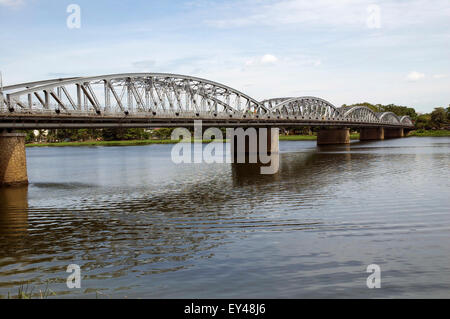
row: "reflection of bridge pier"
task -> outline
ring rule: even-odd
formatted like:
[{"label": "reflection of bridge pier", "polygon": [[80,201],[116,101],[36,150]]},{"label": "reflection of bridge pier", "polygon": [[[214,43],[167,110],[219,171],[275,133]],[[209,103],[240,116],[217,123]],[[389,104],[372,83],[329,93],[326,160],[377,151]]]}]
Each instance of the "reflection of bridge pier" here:
[{"label": "reflection of bridge pier", "polygon": [[26,159],[25,144],[25,134],[18,133],[0,132],[0,186],[9,186],[24,185],[28,184]]},{"label": "reflection of bridge pier", "polygon": [[[255,183],[255,181],[262,184],[268,182],[274,181],[279,179],[279,165],[280,159],[278,153],[274,153],[270,155],[270,164],[265,164],[260,162],[254,163],[249,163],[248,158],[246,163],[232,163],[232,173],[233,181],[235,185],[244,185],[250,183]],[[262,174],[263,169],[269,165],[277,169],[270,172],[273,174]]]},{"label": "reflection of bridge pier", "polygon": [[17,236],[27,231],[28,227],[28,186],[22,186],[20,187],[0,188],[0,236],[5,235],[11,237]]}]

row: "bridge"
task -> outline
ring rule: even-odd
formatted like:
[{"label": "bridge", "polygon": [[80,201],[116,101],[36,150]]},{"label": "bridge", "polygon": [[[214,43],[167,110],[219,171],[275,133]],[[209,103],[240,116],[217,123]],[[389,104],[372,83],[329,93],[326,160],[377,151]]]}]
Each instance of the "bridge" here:
[{"label": "bridge", "polygon": [[[404,136],[404,131],[413,129],[413,123],[408,116],[400,117],[391,112],[377,113],[364,106],[346,107],[339,108],[323,99],[309,96],[275,98],[259,101],[231,87],[205,79],[183,75],[160,73],[128,73],[87,77],[77,77],[53,79],[5,86],[0,89],[0,148],[3,152],[0,156],[0,184],[13,184],[27,182],[24,136],[14,131],[27,129],[84,128],[109,128],[113,127],[136,128],[194,126],[194,120],[202,120],[203,127],[263,127],[270,128],[310,126],[319,127],[317,144],[349,144],[349,128],[360,129],[360,140],[377,140]],[[278,152],[278,130],[270,130],[268,137],[271,142],[270,152]]]}]

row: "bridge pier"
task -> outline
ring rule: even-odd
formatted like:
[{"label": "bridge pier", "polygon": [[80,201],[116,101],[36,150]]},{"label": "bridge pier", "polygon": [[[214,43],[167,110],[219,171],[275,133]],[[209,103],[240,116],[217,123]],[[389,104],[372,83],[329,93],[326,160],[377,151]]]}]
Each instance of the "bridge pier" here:
[{"label": "bridge pier", "polygon": [[383,140],[385,132],[383,127],[375,127],[371,128],[361,128],[360,131],[360,138],[358,138],[362,141],[369,140]]},{"label": "bridge pier", "polygon": [[320,129],[318,133],[317,140],[317,145],[322,145],[343,144],[349,144],[350,142],[350,135],[349,128],[326,128],[324,129]]},{"label": "bridge pier", "polygon": [[230,143],[231,159],[235,170],[245,170],[258,169],[261,174],[267,174],[272,175],[277,173],[279,168],[279,128],[261,128],[257,130],[254,128],[249,128],[245,131],[241,128],[233,130],[232,136],[227,133]]},{"label": "bridge pier", "polygon": [[[234,130],[233,135],[230,139],[232,157],[234,163],[243,163],[253,155],[254,155],[256,159],[258,154],[265,154],[269,155],[279,153],[279,128],[265,128],[267,133],[263,134],[261,129],[257,130],[250,128],[245,131],[242,129],[238,129]],[[268,149],[262,149],[261,146],[265,144]],[[265,143],[261,141],[262,137],[266,139]]]},{"label": "bridge pier", "polygon": [[384,135],[385,139],[392,138],[399,138],[404,137],[404,129],[402,128],[385,128],[384,131]]},{"label": "bridge pier", "polygon": [[10,186],[27,185],[28,183],[27,169],[25,145],[25,138],[26,134],[20,133],[12,133],[4,131],[0,133],[0,186]]}]

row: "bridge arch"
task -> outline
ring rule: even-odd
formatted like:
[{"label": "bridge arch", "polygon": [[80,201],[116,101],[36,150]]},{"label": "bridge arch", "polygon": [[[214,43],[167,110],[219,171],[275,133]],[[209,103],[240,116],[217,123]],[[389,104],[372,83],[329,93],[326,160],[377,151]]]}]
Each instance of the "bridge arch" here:
[{"label": "bridge arch", "polygon": [[365,106],[357,105],[358,106],[346,107],[341,107],[340,110],[343,115],[344,118],[348,119],[361,121],[368,122],[379,122],[379,119],[377,115],[374,111],[369,108]]},{"label": "bridge arch", "polygon": [[205,79],[184,75],[160,73],[126,73],[87,77],[48,80],[39,82],[31,82],[5,87],[2,92],[6,94],[7,105],[10,111],[26,112],[32,109],[40,109],[44,111],[56,111],[56,113],[91,112],[99,114],[112,113],[172,113],[176,116],[188,112],[200,115],[205,113],[217,115],[262,115],[269,113],[269,109],[251,97],[237,90],[225,85]]},{"label": "bridge arch", "polygon": [[263,101],[264,105],[268,103],[273,105],[270,109],[273,113],[287,116],[291,115],[292,116],[317,120],[330,119],[334,119],[342,117],[339,111],[332,103],[320,98],[309,96],[302,97],[282,98],[276,98]]},{"label": "bridge arch", "polygon": [[400,119],[400,123],[403,124],[409,125],[412,126],[413,124],[413,123],[410,117],[405,115],[406,116],[402,116]]},{"label": "bridge arch", "polygon": [[384,123],[396,124],[400,124],[401,123],[399,118],[395,113],[391,112],[381,112],[383,113],[378,113],[379,117],[379,120]]}]

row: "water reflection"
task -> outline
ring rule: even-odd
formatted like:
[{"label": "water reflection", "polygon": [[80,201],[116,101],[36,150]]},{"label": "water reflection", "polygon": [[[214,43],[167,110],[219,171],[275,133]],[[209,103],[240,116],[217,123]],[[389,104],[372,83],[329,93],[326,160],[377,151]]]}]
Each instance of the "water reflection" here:
[{"label": "water reflection", "polygon": [[[279,180],[280,174],[279,168],[280,166],[280,157],[279,153],[274,153],[268,156],[270,160],[269,164],[258,161],[257,163],[250,163],[249,156],[246,156],[245,163],[231,163],[232,171],[233,182],[235,186],[241,186],[248,183],[255,184],[262,184]],[[263,169],[266,168],[266,171]]]},{"label": "water reflection", "polygon": [[26,235],[28,228],[28,186],[21,187],[0,188],[0,238],[5,237],[20,237]]}]

